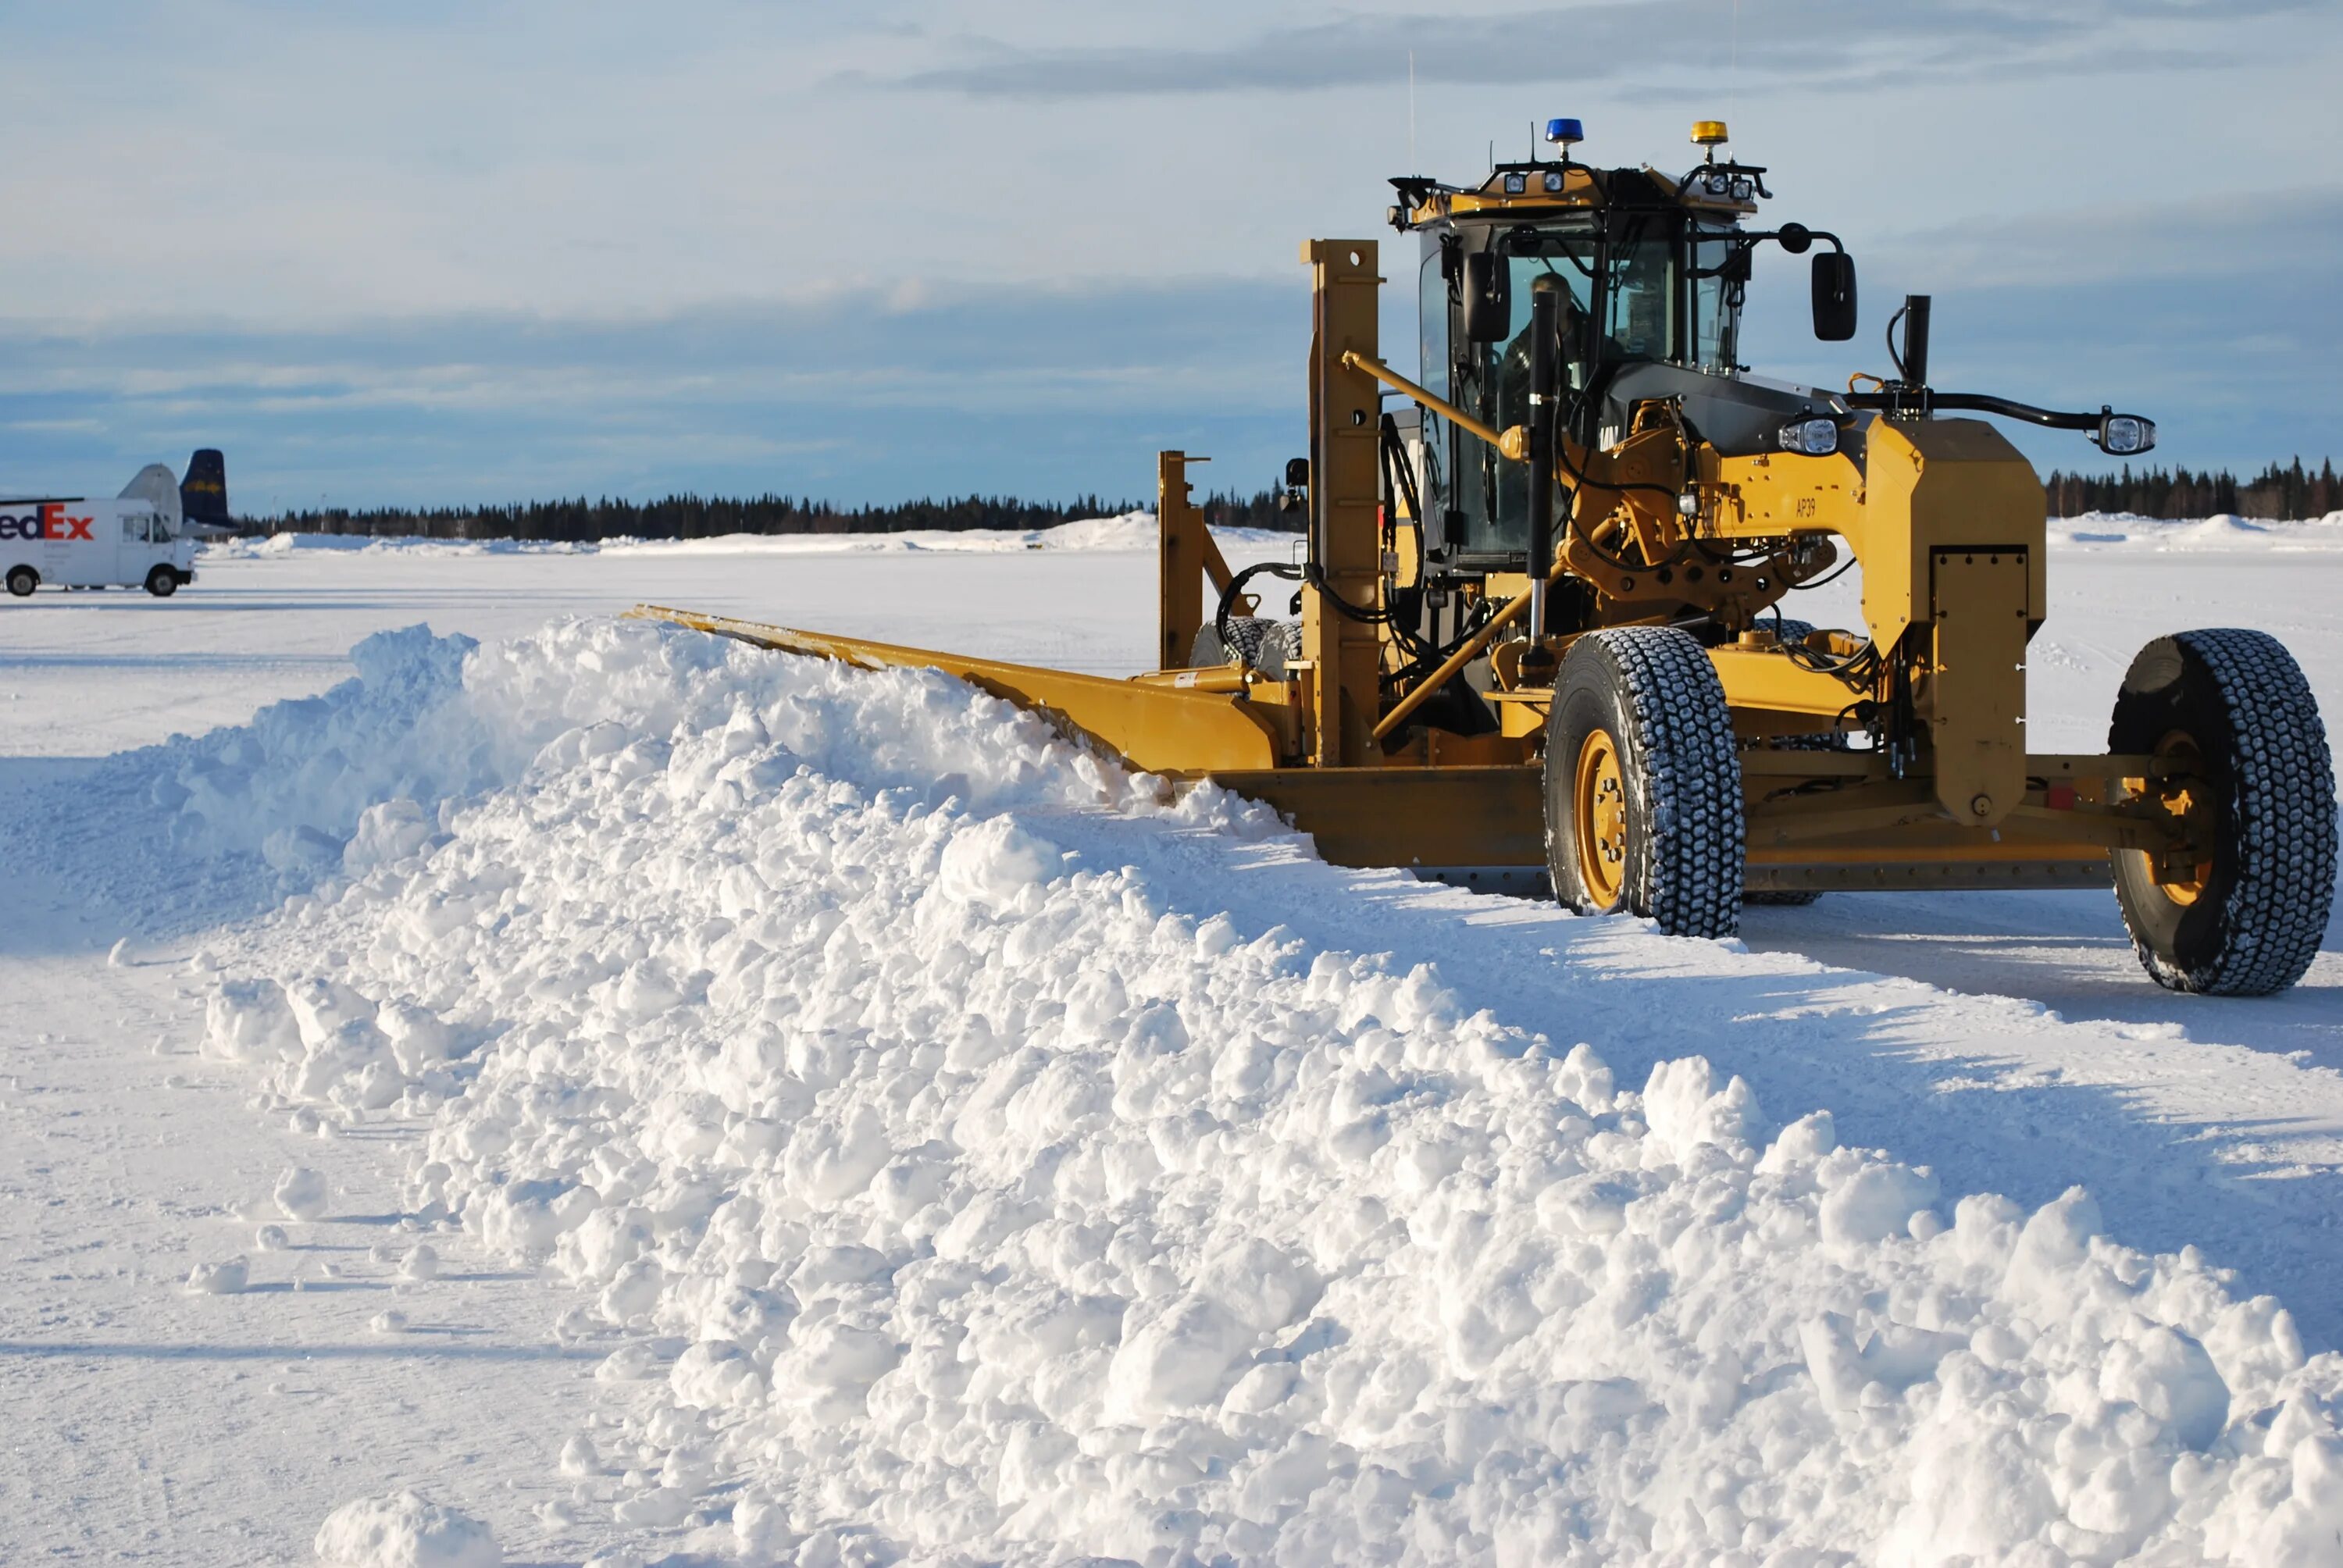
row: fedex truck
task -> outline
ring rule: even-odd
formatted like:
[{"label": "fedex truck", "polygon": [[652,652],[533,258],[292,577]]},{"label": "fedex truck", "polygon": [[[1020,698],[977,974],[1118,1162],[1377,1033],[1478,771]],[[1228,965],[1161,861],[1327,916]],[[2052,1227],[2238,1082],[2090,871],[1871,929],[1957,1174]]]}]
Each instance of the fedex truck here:
[{"label": "fedex truck", "polygon": [[181,485],[166,466],[148,465],[115,500],[58,498],[0,498],[0,580],[13,596],[24,598],[44,585],[70,588],[136,586],[161,598],[193,581],[196,541],[184,528]]}]

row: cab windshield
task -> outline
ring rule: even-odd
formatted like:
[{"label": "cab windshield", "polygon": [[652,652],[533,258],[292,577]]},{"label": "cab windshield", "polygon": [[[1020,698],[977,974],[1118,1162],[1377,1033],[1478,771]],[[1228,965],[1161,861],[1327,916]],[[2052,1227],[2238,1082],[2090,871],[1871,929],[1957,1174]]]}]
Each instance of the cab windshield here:
[{"label": "cab windshield", "polygon": [[[1684,236],[1666,217],[1654,216],[1603,240],[1594,221],[1518,228],[1497,238],[1511,280],[1511,327],[1504,342],[1473,344],[1453,332],[1456,400],[1501,430],[1528,423],[1531,300],[1537,291],[1559,293],[1565,395],[1583,392],[1608,369],[1633,360],[1669,361],[1725,373],[1731,369],[1736,299],[1724,267],[1733,247],[1727,236]],[[1454,450],[1456,546],[1469,555],[1512,554],[1527,545],[1527,471],[1461,434]],[[1431,370],[1433,335],[1426,325],[1426,370]]]}]

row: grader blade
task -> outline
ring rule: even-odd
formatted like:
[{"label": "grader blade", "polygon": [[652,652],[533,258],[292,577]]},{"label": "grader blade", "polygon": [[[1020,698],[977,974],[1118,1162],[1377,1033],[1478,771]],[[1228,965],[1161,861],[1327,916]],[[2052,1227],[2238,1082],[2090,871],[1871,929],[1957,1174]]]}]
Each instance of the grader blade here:
[{"label": "grader blade", "polygon": [[709,632],[759,648],[823,658],[867,668],[934,668],[1048,717],[1095,739],[1144,770],[1172,772],[1272,768],[1277,761],[1275,724],[1234,693],[1202,686],[1128,681],[752,622],[660,606],[640,605],[627,612],[628,618],[656,620]]}]

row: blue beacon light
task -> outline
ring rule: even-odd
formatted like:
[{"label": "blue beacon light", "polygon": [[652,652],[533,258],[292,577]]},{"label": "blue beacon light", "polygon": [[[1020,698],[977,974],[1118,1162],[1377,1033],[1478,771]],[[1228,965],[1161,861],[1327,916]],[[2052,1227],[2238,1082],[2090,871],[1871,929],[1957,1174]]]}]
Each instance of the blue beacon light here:
[{"label": "blue beacon light", "polygon": [[1544,139],[1565,148],[1583,140],[1583,125],[1577,118],[1557,118],[1548,119],[1544,130]]}]

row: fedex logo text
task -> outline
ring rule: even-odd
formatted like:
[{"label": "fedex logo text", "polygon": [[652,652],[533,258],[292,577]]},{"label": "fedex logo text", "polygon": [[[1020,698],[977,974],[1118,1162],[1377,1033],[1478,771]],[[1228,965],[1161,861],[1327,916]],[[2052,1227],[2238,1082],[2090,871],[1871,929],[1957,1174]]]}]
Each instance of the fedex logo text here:
[{"label": "fedex logo text", "polygon": [[43,503],[34,511],[14,514],[0,512],[0,539],[93,540],[92,526],[95,515],[75,517],[67,515],[62,503]]}]

